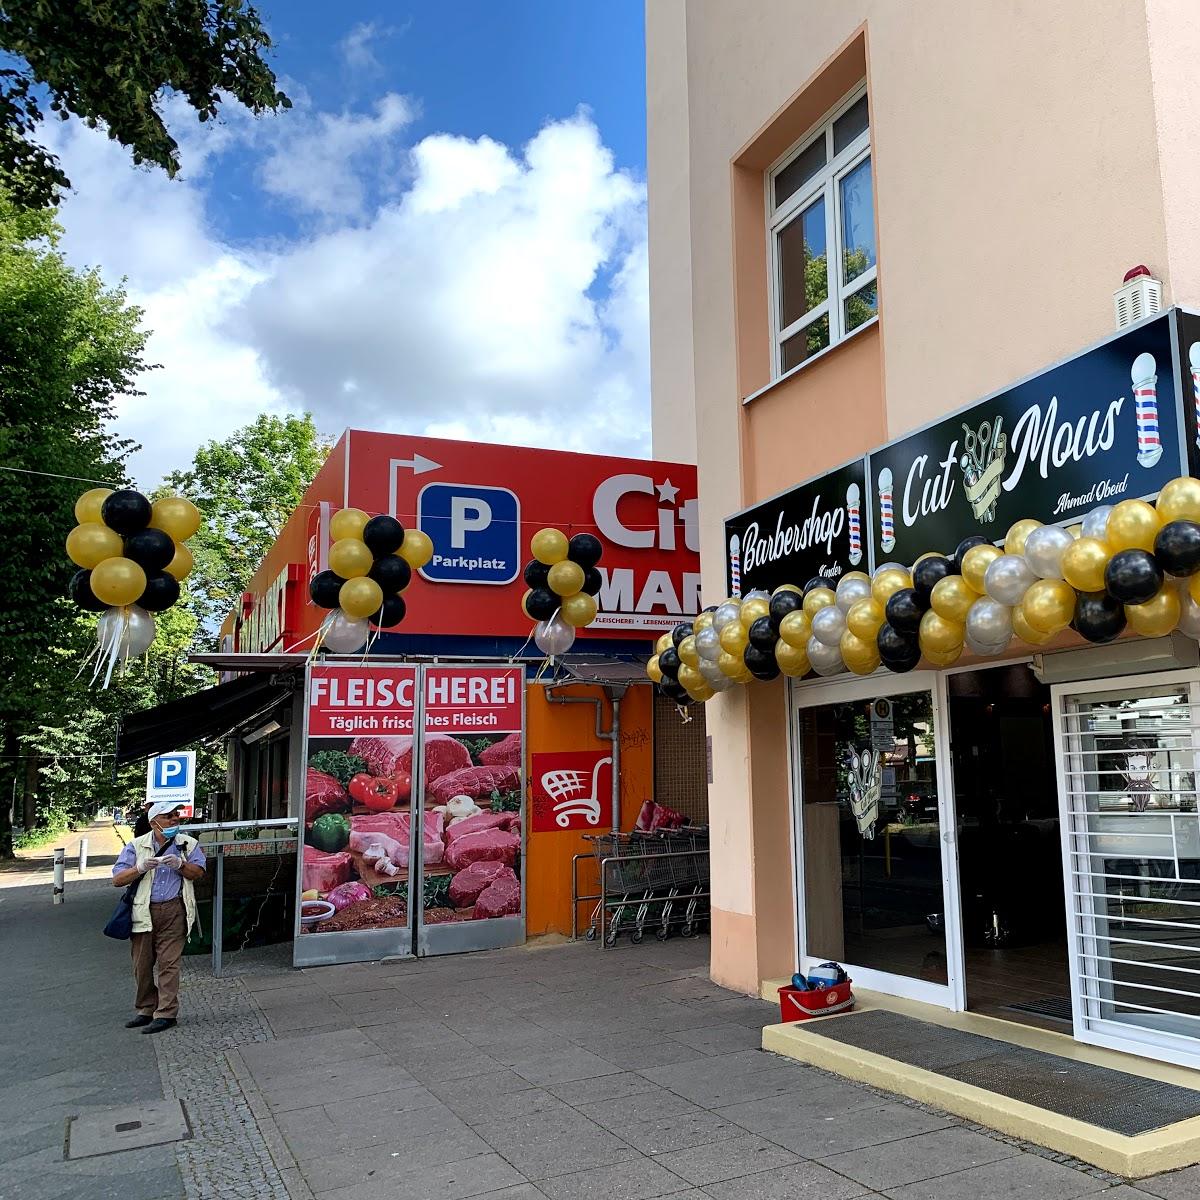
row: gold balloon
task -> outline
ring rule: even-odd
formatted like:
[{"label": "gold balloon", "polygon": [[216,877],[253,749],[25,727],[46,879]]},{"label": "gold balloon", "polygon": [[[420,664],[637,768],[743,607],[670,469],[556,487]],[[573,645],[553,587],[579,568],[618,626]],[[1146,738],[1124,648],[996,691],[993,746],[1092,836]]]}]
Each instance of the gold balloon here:
[{"label": "gold balloon", "polygon": [[843,660],[851,672],[858,675],[870,675],[880,666],[880,657],[874,639],[868,640],[859,637],[847,629],[840,639],[840,649]]},{"label": "gold balloon", "polygon": [[807,614],[810,619],[821,609],[836,603],[836,596],[834,590],[823,587],[819,587],[813,589],[804,596],[803,603],[803,612]]},{"label": "gold balloon", "polygon": [[923,657],[934,667],[943,668],[953,665],[961,656],[963,652],[963,645],[959,644],[943,651],[928,649],[922,649]]},{"label": "gold balloon", "polygon": [[1078,523],[1066,527],[1066,531],[1074,538],[1077,539],[1082,536],[1082,523]]},{"label": "gold balloon", "polygon": [[[798,645],[787,642],[781,638],[776,644],[775,653],[776,660],[783,674],[790,677],[800,677],[806,674],[810,669],[810,664],[805,643]],[[804,614],[788,614],[791,616]]]},{"label": "gold balloon", "polygon": [[416,528],[407,528],[398,554],[414,570],[418,570],[429,563],[433,556],[434,551],[432,542],[428,535]]},{"label": "gold balloon", "polygon": [[357,508],[345,508],[333,514],[329,524],[329,537],[335,541],[348,538],[362,539],[363,530],[369,519],[368,513]]},{"label": "gold balloon", "polygon": [[964,622],[972,604],[979,598],[979,593],[972,589],[961,575],[949,575],[938,581],[932,589],[930,600],[932,610],[948,621],[960,624]]},{"label": "gold balloon", "polygon": [[880,606],[886,606],[887,600],[896,592],[912,586],[911,574],[899,568],[887,568],[876,573],[872,581],[872,596]]},{"label": "gold balloon", "polygon": [[349,577],[339,590],[339,606],[346,615],[355,618],[366,618],[377,612],[383,603],[384,598],[382,589],[376,581],[365,576]]},{"label": "gold balloon", "polygon": [[945,653],[956,647],[962,647],[964,640],[964,626],[960,623],[948,620],[931,609],[922,616],[918,634],[921,651],[927,655],[929,651]]},{"label": "gold balloon", "polygon": [[547,583],[551,591],[561,597],[572,596],[581,590],[585,581],[584,569],[578,564],[569,560],[563,560],[551,566],[547,574]]},{"label": "gold balloon", "polygon": [[564,597],[562,601],[560,615],[565,622],[575,628],[583,628],[593,621],[597,613],[597,603],[594,597],[583,592]]},{"label": "gold balloon", "polygon": [[655,683],[662,682],[663,674],[659,665],[658,656],[656,653],[647,663],[646,672],[649,678]]},{"label": "gold balloon", "polygon": [[703,611],[696,616],[693,622],[693,629],[696,634],[712,626],[713,622],[713,613],[710,611]]},{"label": "gold balloon", "polygon": [[668,632],[661,635],[656,644],[656,652],[660,654],[674,645],[672,633]]},{"label": "gold balloon", "polygon": [[811,636],[811,620],[807,613],[800,610],[789,613],[780,623],[779,632],[781,640],[792,647],[803,649],[807,646],[808,641]]},{"label": "gold balloon", "polygon": [[566,559],[569,545],[566,535],[558,529],[549,527],[540,530],[531,537],[530,549],[534,558],[545,565],[551,566]]},{"label": "gold balloon", "polygon": [[688,666],[698,670],[699,666],[699,657],[694,636],[690,635],[682,639],[677,648],[677,651],[682,662]]},{"label": "gold balloon", "polygon": [[872,596],[855,602],[847,613],[847,626],[849,631],[861,640],[873,642],[886,619],[884,607]]},{"label": "gold balloon", "polygon": [[115,556],[103,560],[93,568],[90,578],[90,586],[97,599],[107,605],[119,607],[135,603],[145,590],[147,581],[143,568],[135,562],[122,556]]},{"label": "gold balloon", "polygon": [[1023,555],[1026,539],[1033,530],[1041,526],[1042,522],[1030,518],[1017,521],[1009,529],[1005,539],[1004,550],[1005,554]]},{"label": "gold balloon", "polygon": [[1161,490],[1156,502],[1156,509],[1163,524],[1182,519],[1200,523],[1200,480],[1190,477],[1180,477],[1169,482]]},{"label": "gold balloon", "polygon": [[528,600],[532,593],[532,589],[527,589],[524,593],[521,600],[521,607],[525,616],[531,620],[535,620],[528,610],[527,605]]},{"label": "gold balloon", "polygon": [[700,703],[705,703],[712,698],[715,693],[714,689],[701,676],[701,686],[687,689],[689,697],[693,700]]},{"label": "gold balloon", "polygon": [[360,538],[346,538],[334,542],[330,548],[328,557],[329,567],[333,572],[346,580],[353,578],[366,576],[373,566],[373,554]]},{"label": "gold balloon", "polygon": [[167,533],[177,542],[183,542],[195,534],[200,526],[202,518],[199,509],[190,501],[180,496],[169,496],[155,500],[152,504],[150,527],[159,529]]},{"label": "gold balloon", "polygon": [[690,692],[692,690],[705,684],[703,677],[697,669],[686,664],[681,664],[677,673],[677,679],[680,685]]},{"label": "gold balloon", "polygon": [[183,544],[176,544],[175,554],[170,563],[164,568],[166,572],[178,581],[182,582],[190,573],[194,566],[194,558],[189,548]]},{"label": "gold balloon", "polygon": [[1041,632],[1032,628],[1027,621],[1020,605],[1012,609],[1012,620],[1014,633],[1020,640],[1030,645],[1042,645],[1052,640],[1055,634]]},{"label": "gold balloon", "polygon": [[743,600],[740,609],[740,621],[747,630],[754,621],[769,614],[769,600],[759,597],[752,599]]},{"label": "gold balloon", "polygon": [[791,583],[778,586],[772,593],[773,596],[785,592],[792,592],[798,594],[803,595],[803,588]]},{"label": "gold balloon", "polygon": [[841,577],[841,581],[851,579],[865,582],[869,584],[871,581],[870,575],[862,571],[848,571]]},{"label": "gold balloon", "polygon": [[[730,679],[739,680],[747,673],[744,662],[740,653],[736,654],[727,652],[722,652],[717,661],[718,669]],[[731,622],[729,628],[736,624]]]},{"label": "gold balloon", "polygon": [[988,544],[981,544],[970,548],[963,556],[961,566],[962,577],[975,592],[981,594],[985,593],[984,578],[988,566],[1004,553],[999,547]]},{"label": "gold balloon", "polygon": [[748,634],[746,626],[739,621],[731,621],[720,631],[719,638],[722,649],[730,654],[734,654],[740,657],[748,643]]},{"label": "gold balloon", "polygon": [[112,493],[112,489],[105,487],[91,489],[83,493],[76,501],[74,511],[77,521],[81,524],[102,522],[102,506],[105,499]]},{"label": "gold balloon", "polygon": [[1128,549],[1141,549],[1152,552],[1156,535],[1161,527],[1162,517],[1150,504],[1141,500],[1126,500],[1117,504],[1109,515],[1106,530],[1106,540],[1113,553]]},{"label": "gold balloon", "polygon": [[1054,635],[1067,627],[1073,618],[1077,596],[1072,586],[1062,580],[1044,579],[1034,582],[1026,592],[1019,606],[1027,624],[1035,631],[1049,635]]},{"label": "gold balloon", "polygon": [[1178,625],[1181,613],[1181,603],[1177,588],[1168,583],[1150,600],[1141,604],[1125,605],[1125,613],[1130,627],[1137,633],[1145,637],[1161,637],[1171,633]]},{"label": "gold balloon", "polygon": [[1061,568],[1065,581],[1078,591],[1093,592],[1104,590],[1104,572],[1113,552],[1106,543],[1094,538],[1081,536],[1065,549],[1061,557]]},{"label": "gold balloon", "polygon": [[1195,574],[1188,578],[1187,584],[1189,593],[1192,599],[1200,604],[1200,574]]},{"label": "gold balloon", "polygon": [[106,559],[123,556],[124,544],[120,535],[105,525],[93,522],[87,522],[72,529],[66,538],[66,551],[72,562],[84,569],[93,568]]}]

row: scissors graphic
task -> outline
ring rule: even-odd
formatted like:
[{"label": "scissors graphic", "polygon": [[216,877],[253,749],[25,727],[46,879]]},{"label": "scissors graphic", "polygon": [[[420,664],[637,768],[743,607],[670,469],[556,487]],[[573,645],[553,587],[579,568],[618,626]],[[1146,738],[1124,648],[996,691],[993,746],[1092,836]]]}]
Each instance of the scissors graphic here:
[{"label": "scissors graphic", "polygon": [[997,451],[1001,437],[1003,418],[998,416],[993,427],[992,421],[984,420],[975,431],[963,423],[965,453],[961,465],[964,471],[969,467],[973,467],[976,475],[981,475]]}]

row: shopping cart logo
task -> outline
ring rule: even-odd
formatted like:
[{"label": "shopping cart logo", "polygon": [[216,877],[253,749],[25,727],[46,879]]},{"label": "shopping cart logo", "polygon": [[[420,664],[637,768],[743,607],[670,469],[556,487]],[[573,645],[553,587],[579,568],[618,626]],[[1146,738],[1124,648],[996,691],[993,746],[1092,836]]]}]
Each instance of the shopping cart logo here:
[{"label": "shopping cart logo", "polygon": [[602,751],[533,754],[533,811],[532,826],[535,832],[576,829],[595,829],[601,825],[605,801],[611,798],[611,783],[612,757]]}]

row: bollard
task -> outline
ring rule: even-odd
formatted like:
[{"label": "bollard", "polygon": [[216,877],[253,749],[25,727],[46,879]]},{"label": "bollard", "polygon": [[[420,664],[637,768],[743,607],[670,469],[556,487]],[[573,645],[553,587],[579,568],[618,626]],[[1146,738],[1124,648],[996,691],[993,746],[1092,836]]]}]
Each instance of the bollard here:
[{"label": "bollard", "polygon": [[58,847],[53,850],[53,904],[63,904],[65,897],[65,847]]},{"label": "bollard", "polygon": [[82,838],[79,843],[78,860],[78,874],[83,875],[87,869],[88,849],[88,838]]}]

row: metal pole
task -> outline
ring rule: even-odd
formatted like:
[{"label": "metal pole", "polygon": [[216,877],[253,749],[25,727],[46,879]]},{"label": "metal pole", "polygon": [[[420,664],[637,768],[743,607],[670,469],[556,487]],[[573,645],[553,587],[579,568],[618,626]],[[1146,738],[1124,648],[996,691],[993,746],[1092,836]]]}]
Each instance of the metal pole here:
[{"label": "metal pole", "polygon": [[611,798],[612,814],[612,833],[620,833],[621,819],[620,778],[621,762],[620,733],[620,706],[623,693],[614,689],[611,693],[611,707],[612,711],[611,726],[608,736],[610,741],[612,764],[611,774],[612,780],[612,794]]},{"label": "metal pole", "polygon": [[217,845],[216,875],[212,914],[212,957],[213,973],[215,977],[220,977],[222,973],[223,921],[223,895],[224,861],[223,847]]},{"label": "metal pole", "polygon": [[87,868],[88,853],[89,843],[87,837],[80,839],[78,854],[78,872],[80,875],[84,874]]},{"label": "metal pole", "polygon": [[65,847],[56,847],[53,852],[53,904],[64,904],[65,894]]}]

